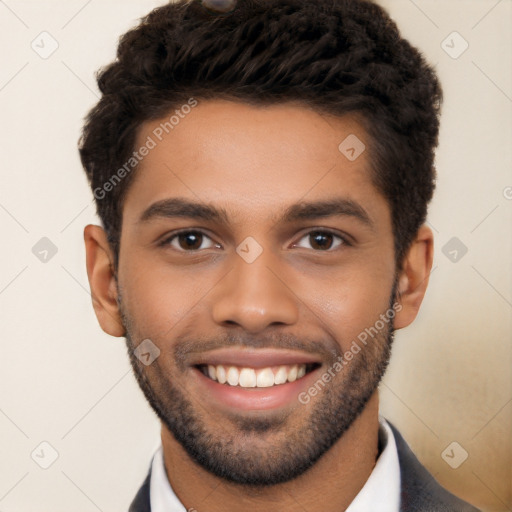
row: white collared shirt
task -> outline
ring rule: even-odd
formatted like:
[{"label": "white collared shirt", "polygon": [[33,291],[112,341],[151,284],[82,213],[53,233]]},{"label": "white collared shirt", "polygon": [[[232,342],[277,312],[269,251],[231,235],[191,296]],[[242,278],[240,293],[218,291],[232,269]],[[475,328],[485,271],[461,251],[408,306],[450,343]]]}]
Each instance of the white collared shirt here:
[{"label": "white collared shirt", "polygon": [[[400,500],[400,470],[395,439],[390,427],[383,417],[379,416],[380,431],[383,441],[383,449],[370,476],[363,487],[346,510],[346,512],[367,512],[371,510],[375,512],[398,512]],[[187,512],[187,510],[174,493],[166,474],[161,444],[153,456],[150,483],[150,503],[152,512]]]}]

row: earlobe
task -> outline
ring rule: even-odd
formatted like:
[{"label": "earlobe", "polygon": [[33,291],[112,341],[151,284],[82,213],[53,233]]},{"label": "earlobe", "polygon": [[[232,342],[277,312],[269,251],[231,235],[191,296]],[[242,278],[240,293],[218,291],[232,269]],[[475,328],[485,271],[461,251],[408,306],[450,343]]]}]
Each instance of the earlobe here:
[{"label": "earlobe", "polygon": [[421,226],[404,259],[401,273],[398,280],[398,301],[401,306],[400,311],[396,314],[394,326],[398,329],[408,326],[413,322],[417,315],[425,294],[427,288],[433,261],[433,234],[430,228],[425,225]]},{"label": "earlobe", "polygon": [[125,333],[117,301],[117,289],[113,263],[113,256],[107,238],[105,231],[99,226],[91,225],[87,225],[84,230],[84,239],[86,251],[86,261],[88,278],[91,291],[93,307],[101,328],[107,333],[116,337],[122,337]]}]

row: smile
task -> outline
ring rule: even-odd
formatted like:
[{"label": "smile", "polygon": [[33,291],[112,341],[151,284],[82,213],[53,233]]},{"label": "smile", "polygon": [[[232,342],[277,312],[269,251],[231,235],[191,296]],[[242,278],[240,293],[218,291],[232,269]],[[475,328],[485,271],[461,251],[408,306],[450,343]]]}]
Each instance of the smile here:
[{"label": "smile", "polygon": [[221,384],[225,384],[229,386],[245,388],[264,388],[277,386],[288,383],[294,382],[300,379],[320,365],[316,363],[303,363],[301,364],[290,364],[257,368],[218,364],[203,364],[196,366],[204,375]]},{"label": "smile", "polygon": [[322,370],[323,365],[322,360],[318,355],[294,350],[258,349],[241,349],[230,347],[225,347],[191,356],[189,364],[194,370],[191,374],[191,386],[196,387],[198,395],[206,401],[209,408],[219,408],[226,411],[261,411],[285,407],[292,408],[298,405],[298,394],[308,388]]}]

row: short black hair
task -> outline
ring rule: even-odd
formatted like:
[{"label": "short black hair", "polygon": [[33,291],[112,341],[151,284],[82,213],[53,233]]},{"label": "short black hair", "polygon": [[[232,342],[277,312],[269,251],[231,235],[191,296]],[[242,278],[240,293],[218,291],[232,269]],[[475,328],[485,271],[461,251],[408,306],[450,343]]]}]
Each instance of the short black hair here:
[{"label": "short black hair", "polygon": [[229,11],[208,8],[199,0],[181,0],[155,9],[142,19],[139,24],[120,38],[115,61],[99,71],[97,81],[102,97],[87,116],[79,143],[80,157],[95,197],[97,210],[118,264],[123,199],[136,169],[114,184],[111,179],[132,156],[139,127],[145,121],[159,119],[190,100],[227,99],[260,105],[298,101],[319,112],[339,116],[351,113],[357,116],[370,139],[368,151],[373,183],[388,201],[391,208],[396,262],[399,266],[419,228],[426,220],[427,208],[435,187],[434,151],[437,147],[442,90],[435,72],[417,49],[401,36],[395,23],[381,6],[366,0],[241,0]]}]

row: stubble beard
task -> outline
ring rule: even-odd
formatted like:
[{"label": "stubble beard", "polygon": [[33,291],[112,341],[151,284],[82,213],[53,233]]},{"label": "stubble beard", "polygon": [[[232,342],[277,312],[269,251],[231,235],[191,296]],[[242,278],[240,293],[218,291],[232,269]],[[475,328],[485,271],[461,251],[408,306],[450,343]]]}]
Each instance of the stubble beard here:
[{"label": "stubble beard", "polygon": [[[269,414],[256,417],[234,412],[222,423],[209,421],[209,412],[206,406],[192,402],[181,384],[186,377],[161,369],[157,358],[151,366],[146,366],[135,356],[134,349],[141,340],[135,342],[133,317],[124,309],[119,296],[119,304],[126,332],[126,344],[131,365],[138,383],[149,404],[167,429],[193,460],[207,471],[229,482],[254,487],[264,487],[290,481],[307,471],[333,446],[350,427],[363,410],[380,383],[389,362],[394,334],[393,319],[355,355],[318,393],[306,406],[297,401],[297,406],[289,414]],[[343,356],[340,349],[337,354],[333,353],[330,368]],[[298,411],[298,417],[303,418],[302,424],[294,423],[294,411]],[[305,415],[305,407],[309,407],[309,413]]]}]

